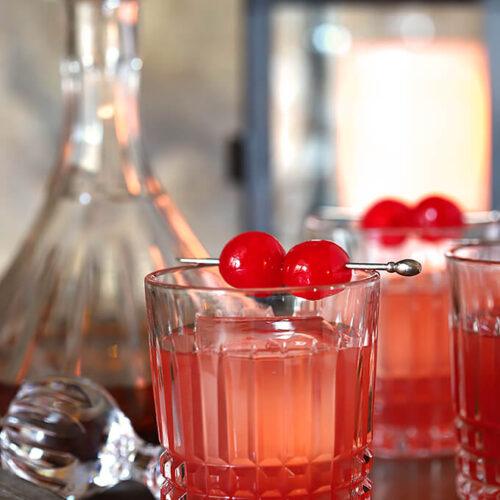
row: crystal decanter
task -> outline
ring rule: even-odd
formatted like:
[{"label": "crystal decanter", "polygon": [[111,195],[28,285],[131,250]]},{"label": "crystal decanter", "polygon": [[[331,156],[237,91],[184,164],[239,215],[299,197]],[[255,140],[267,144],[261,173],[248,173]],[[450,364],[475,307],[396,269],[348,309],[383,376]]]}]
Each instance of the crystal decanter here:
[{"label": "crystal decanter", "polygon": [[137,26],[140,0],[63,0],[67,16],[67,35],[66,56],[61,64],[64,101],[63,139],[60,158],[52,176],[44,204],[25,241],[0,282],[0,415],[4,414],[8,403],[22,379],[35,380],[52,375],[71,374],[84,376],[105,385],[143,438],[154,442],[156,434],[146,324],[143,278],[150,271],[175,264],[177,256],[205,256],[206,252],[172,200],[152,174],[142,148],[138,104],[138,92],[142,62],[137,55]]}]

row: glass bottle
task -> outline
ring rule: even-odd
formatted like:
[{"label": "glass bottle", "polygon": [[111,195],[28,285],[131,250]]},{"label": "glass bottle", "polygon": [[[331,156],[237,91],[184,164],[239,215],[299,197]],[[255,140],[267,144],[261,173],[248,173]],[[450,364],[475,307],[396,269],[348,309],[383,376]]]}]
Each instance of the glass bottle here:
[{"label": "glass bottle", "polygon": [[206,252],[174,203],[151,172],[142,147],[137,97],[142,63],[137,54],[137,26],[140,0],[63,0],[67,18],[66,56],[61,65],[64,102],[63,140],[59,159],[49,184],[45,202],[25,241],[0,283],[0,416],[4,411],[16,388],[23,379],[36,379],[55,374],[73,374],[86,376],[108,388],[141,436],[149,440],[157,440],[150,372],[144,298],[143,278],[149,271],[175,264],[175,256],[203,256]]}]

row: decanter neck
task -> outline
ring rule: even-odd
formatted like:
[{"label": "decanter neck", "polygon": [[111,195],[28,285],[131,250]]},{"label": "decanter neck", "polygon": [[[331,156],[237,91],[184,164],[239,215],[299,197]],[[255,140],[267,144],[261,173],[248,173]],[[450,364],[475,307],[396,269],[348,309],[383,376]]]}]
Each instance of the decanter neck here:
[{"label": "decanter neck", "polygon": [[66,56],[61,65],[64,106],[63,143],[59,164],[50,187],[74,194],[85,192],[117,195],[124,194],[138,195],[156,182],[151,176],[145,159],[141,140],[138,104],[138,94],[142,62],[137,55],[137,26],[139,7],[139,0],[65,0],[67,20]]},{"label": "decanter neck", "polygon": [[67,19],[66,55],[69,60],[81,63],[84,68],[100,68],[112,73],[117,71],[120,65],[125,63],[129,64],[137,58],[137,26],[139,10],[139,0],[65,0]]}]

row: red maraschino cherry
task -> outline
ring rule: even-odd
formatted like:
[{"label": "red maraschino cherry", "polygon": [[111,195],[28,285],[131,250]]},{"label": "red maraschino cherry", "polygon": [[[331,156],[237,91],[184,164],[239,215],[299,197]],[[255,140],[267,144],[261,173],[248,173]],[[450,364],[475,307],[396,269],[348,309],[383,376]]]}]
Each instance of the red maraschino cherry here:
[{"label": "red maraschino cherry", "polygon": [[[286,255],[283,264],[283,278],[285,286],[290,287],[315,286],[331,285],[350,281],[353,272],[344,266],[350,261],[348,254],[339,246],[331,241],[319,240],[313,240],[301,243],[293,247]],[[336,290],[323,290],[300,293],[294,294],[312,301],[334,294]]]},{"label": "red maraschino cherry", "polygon": [[459,227],[463,225],[463,217],[462,212],[458,206],[450,200],[440,196],[429,196],[418,203],[413,210],[413,217],[414,225],[421,228],[434,228]]},{"label": "red maraschino cherry", "polygon": [[[412,226],[412,210],[405,204],[397,200],[391,199],[385,199],[376,203],[369,208],[364,215],[361,222],[362,227],[368,229],[402,228]],[[379,240],[386,245],[398,245],[405,240],[405,234],[398,234],[397,229],[394,234],[385,234],[377,235]]]},{"label": "red maraschino cherry", "polygon": [[251,231],[240,234],[229,241],[223,249],[220,256],[219,269],[222,276],[231,286],[239,288],[271,288],[283,286],[282,265],[285,254],[285,250],[279,241],[271,235],[263,232]]}]

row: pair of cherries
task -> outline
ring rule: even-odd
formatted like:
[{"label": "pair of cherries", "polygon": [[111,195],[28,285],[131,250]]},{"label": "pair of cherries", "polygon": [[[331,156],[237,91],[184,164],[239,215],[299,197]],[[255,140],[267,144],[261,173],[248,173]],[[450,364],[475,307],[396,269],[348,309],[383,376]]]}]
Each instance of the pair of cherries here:
[{"label": "pair of cherries", "polygon": [[[460,227],[464,224],[462,212],[457,205],[450,200],[439,196],[431,196],[421,200],[416,206],[411,207],[400,201],[392,199],[384,199],[371,206],[364,215],[361,222],[362,228],[421,228],[422,238],[431,241],[439,239],[438,235],[439,229]],[[394,234],[385,234],[379,238],[385,245],[394,245],[402,243],[406,236],[395,230]]]},{"label": "pair of cherries", "polygon": [[[348,254],[338,245],[330,241],[318,240],[306,241],[295,246],[287,253],[279,241],[271,235],[263,232],[251,231],[240,234],[229,241],[222,250],[219,260],[219,269],[222,276],[231,286],[238,288],[267,288],[315,286],[331,285],[350,281],[353,272],[345,266],[350,260]],[[300,292],[295,295],[311,300],[317,299],[330,295],[331,291],[317,291]]]}]

